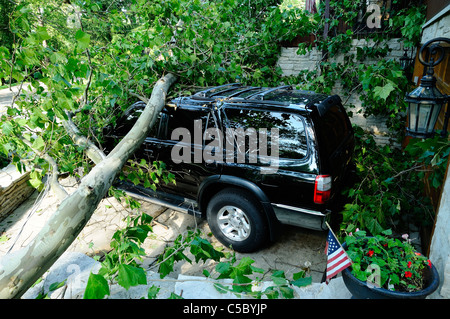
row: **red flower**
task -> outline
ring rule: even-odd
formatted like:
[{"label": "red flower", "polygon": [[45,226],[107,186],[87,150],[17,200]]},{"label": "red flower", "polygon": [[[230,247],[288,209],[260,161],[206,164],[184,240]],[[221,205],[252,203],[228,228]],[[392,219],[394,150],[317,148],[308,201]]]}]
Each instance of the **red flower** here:
[{"label": "red flower", "polygon": [[366,254],[370,257],[372,257],[374,253],[374,251],[372,250],[368,250],[370,251]]},{"label": "red flower", "polygon": [[405,274],[405,278],[411,278],[412,277],[412,273],[410,271],[406,271]]},{"label": "red flower", "polygon": [[428,258],[427,262],[428,260],[428,264],[431,269],[432,265],[432,264],[430,260]]},{"label": "red flower", "polygon": [[407,265],[408,268],[411,268],[412,263],[410,260]]}]

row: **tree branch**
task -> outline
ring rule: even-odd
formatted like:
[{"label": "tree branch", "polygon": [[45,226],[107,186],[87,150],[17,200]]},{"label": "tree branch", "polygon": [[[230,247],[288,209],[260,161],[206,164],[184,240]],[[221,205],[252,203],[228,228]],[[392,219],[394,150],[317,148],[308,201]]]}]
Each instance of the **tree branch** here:
[{"label": "tree branch", "polygon": [[[59,200],[63,200],[68,194],[64,188],[58,181],[59,172],[58,170],[58,166],[56,162],[51,156],[46,153],[43,153],[38,156],[40,156],[49,163],[52,168],[52,172],[49,183],[52,190]],[[19,139],[37,154],[41,153],[40,152],[34,149],[33,150],[32,143],[23,137],[16,136],[19,138]]]},{"label": "tree branch", "polygon": [[63,125],[66,131],[77,146],[85,147],[87,156],[96,164],[100,163],[100,162],[106,158],[106,155],[94,144],[90,140],[83,136],[77,127],[72,120],[73,113],[67,112],[68,120],[62,122]]},{"label": "tree branch", "polygon": [[145,103],[148,103],[149,99],[145,97],[140,95],[133,92],[129,92],[130,95],[134,97],[138,98]]},{"label": "tree branch", "polygon": [[72,243],[87,223],[100,202],[107,193],[114,180],[127,160],[142,143],[149,131],[156,121],[157,116],[164,106],[168,89],[175,82],[176,78],[173,74],[168,74],[156,83],[150,99],[141,115],[131,130],[104,160],[100,161],[82,180],[78,189],[62,201],[56,211],[33,240],[25,247],[20,250],[9,253],[0,260],[0,299],[15,298],[20,298],[32,284],[44,274]]}]

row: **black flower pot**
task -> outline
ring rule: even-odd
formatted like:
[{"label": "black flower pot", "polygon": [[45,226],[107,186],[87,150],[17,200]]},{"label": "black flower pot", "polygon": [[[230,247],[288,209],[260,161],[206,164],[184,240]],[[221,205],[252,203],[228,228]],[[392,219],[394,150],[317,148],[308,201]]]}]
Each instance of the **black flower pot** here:
[{"label": "black flower pot", "polygon": [[[343,279],[346,286],[354,298],[359,299],[424,299],[438,288],[439,284],[439,275],[433,264],[430,269],[428,266],[425,272],[425,288],[419,291],[413,292],[406,292],[392,291],[387,289],[368,286],[366,282],[361,281],[352,275],[350,266],[342,272]],[[346,248],[346,242],[342,245],[345,250]]]}]

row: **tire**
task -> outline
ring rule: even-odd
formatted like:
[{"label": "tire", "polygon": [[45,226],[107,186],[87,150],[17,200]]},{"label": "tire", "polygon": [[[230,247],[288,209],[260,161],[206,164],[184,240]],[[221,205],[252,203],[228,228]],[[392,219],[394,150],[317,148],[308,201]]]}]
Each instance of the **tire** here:
[{"label": "tire", "polygon": [[246,253],[255,251],[262,247],[266,243],[269,236],[267,221],[257,201],[246,191],[234,189],[225,189],[216,194],[210,201],[207,207],[207,221],[214,236],[224,245],[231,248],[236,251]]}]

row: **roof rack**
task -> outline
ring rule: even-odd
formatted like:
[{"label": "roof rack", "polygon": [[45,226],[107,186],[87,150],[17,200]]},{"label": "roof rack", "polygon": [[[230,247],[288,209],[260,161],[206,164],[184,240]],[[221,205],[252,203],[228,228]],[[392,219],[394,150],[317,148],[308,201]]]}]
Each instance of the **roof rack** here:
[{"label": "roof rack", "polygon": [[261,87],[249,87],[245,88],[245,89],[229,95],[228,98],[232,98],[237,97],[239,98],[239,95],[245,92],[248,92],[249,91],[261,89]]},{"label": "roof rack", "polygon": [[254,94],[247,97],[247,99],[253,99],[264,100],[264,96],[269,93],[279,90],[283,89],[287,89],[291,90],[293,89],[291,85],[284,85],[286,86],[281,86],[270,89],[263,92]]},{"label": "roof rack", "polygon": [[[231,90],[235,89],[236,87],[243,86],[239,83],[234,83],[230,84],[227,84],[210,88],[211,89],[204,90],[196,93],[195,95],[201,97],[206,98],[204,97],[209,97]],[[213,92],[216,90],[221,88],[223,88],[225,89],[218,92]]]}]

